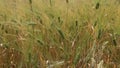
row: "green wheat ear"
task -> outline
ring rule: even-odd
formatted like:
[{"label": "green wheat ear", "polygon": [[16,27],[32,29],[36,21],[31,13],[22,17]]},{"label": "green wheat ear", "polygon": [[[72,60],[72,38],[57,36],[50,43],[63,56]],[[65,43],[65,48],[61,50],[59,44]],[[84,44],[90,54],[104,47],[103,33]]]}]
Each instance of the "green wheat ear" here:
[{"label": "green wheat ear", "polygon": [[69,0],[66,0],[66,3],[69,3]]},{"label": "green wheat ear", "polygon": [[29,0],[29,3],[32,4],[32,0]]},{"label": "green wheat ear", "polygon": [[77,27],[78,25],[78,21],[76,19],[75,23]]},{"label": "green wheat ear", "polygon": [[97,25],[97,21],[95,21],[93,25],[95,28]]},{"label": "green wheat ear", "polygon": [[95,8],[98,9],[99,9],[100,3],[99,2],[97,3]]},{"label": "green wheat ear", "polygon": [[65,38],[64,34],[60,28],[57,28],[58,33],[59,33],[62,38],[62,39],[66,39]]},{"label": "green wheat ear", "polygon": [[60,16],[59,18],[58,16],[58,22],[62,21],[61,20]]}]

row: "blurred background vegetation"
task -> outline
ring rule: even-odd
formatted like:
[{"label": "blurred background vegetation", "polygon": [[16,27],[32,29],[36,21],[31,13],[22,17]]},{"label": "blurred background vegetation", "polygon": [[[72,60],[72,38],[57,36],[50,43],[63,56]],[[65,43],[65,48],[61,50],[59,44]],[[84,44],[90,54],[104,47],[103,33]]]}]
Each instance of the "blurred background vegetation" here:
[{"label": "blurred background vegetation", "polygon": [[120,1],[118,0],[0,0],[0,67],[3,68],[92,68],[90,67],[99,68],[119,68],[120,66]]}]

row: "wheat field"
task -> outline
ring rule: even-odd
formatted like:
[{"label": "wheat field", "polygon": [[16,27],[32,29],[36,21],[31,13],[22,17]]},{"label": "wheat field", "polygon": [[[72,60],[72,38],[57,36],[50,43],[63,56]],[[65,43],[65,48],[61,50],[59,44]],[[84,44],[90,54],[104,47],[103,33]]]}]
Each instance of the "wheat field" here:
[{"label": "wheat field", "polygon": [[120,0],[0,0],[0,68],[120,68]]}]

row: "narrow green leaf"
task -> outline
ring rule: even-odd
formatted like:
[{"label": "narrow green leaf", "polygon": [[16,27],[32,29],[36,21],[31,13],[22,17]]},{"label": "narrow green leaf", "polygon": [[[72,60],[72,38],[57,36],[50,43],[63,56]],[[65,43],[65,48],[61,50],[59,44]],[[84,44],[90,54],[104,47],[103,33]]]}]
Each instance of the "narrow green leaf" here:
[{"label": "narrow green leaf", "polygon": [[36,41],[42,45],[45,43],[43,41],[38,39],[38,40]]},{"label": "narrow green leaf", "polygon": [[59,33],[63,40],[64,39],[65,39],[63,32],[59,29],[57,29]]}]

